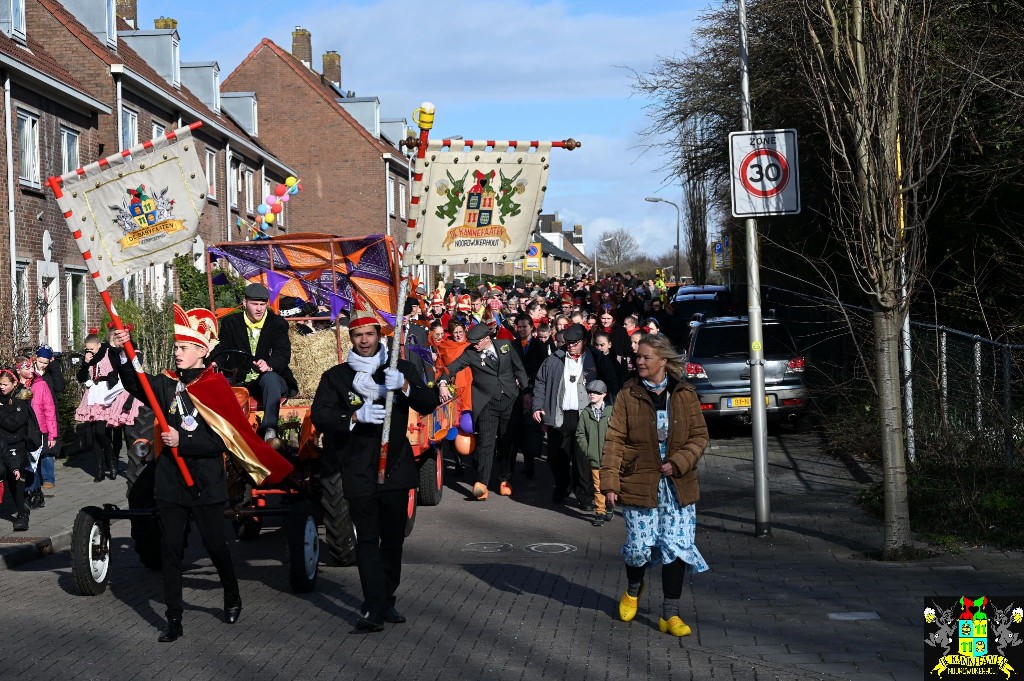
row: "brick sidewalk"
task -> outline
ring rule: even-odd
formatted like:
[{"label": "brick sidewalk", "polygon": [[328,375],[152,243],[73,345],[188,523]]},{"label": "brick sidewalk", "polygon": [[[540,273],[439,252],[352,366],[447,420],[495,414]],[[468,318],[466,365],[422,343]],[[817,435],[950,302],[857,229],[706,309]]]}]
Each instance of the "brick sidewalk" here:
[{"label": "brick sidewalk", "polygon": [[[186,575],[186,638],[171,647],[153,644],[162,613],[159,575],[141,568],[128,543],[126,522],[114,526],[115,557],[109,592],[93,599],[76,596],[66,551],[6,572],[0,583],[9,652],[23,645],[54,652],[47,665],[7,658],[2,668],[21,679],[114,679],[144,672],[153,679],[334,678],[347,672],[362,678],[396,679],[708,679],[922,679],[922,600],[932,595],[1015,594],[1024,576],[1020,554],[985,549],[910,563],[881,563],[864,557],[881,546],[882,526],[853,505],[859,473],[820,453],[815,434],[773,436],[769,439],[772,537],[754,539],[750,437],[716,436],[701,464],[703,500],[698,507],[698,544],[712,569],[689,580],[683,598],[684,619],[694,627],[694,636],[677,640],[657,632],[661,574],[651,574],[636,621],[620,623],[614,611],[624,585],[621,517],[599,529],[591,526],[570,506],[552,507],[546,466],[540,464],[534,481],[516,480],[514,497],[467,502],[468,480],[448,480],[441,506],[420,509],[416,528],[407,543],[399,606],[411,621],[377,636],[350,635],[359,601],[358,576],[353,568],[322,568],[315,592],[301,596],[288,593],[281,531],[269,530],[258,541],[233,543],[246,605],[240,623],[232,628],[219,622],[220,594],[212,568],[196,540],[188,551],[194,563]],[[58,547],[80,504],[123,500],[123,481],[94,484],[84,471],[59,468],[57,493],[33,519],[30,535],[56,527]],[[89,646],[102,643],[105,663],[99,664]]]}]

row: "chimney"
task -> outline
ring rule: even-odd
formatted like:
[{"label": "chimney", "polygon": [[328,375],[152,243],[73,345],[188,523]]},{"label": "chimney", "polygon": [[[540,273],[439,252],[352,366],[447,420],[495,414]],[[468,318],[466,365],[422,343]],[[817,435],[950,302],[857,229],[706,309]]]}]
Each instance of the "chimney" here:
[{"label": "chimney", "polygon": [[307,29],[297,26],[292,34],[292,53],[294,57],[302,62],[307,68],[311,68],[312,62],[312,57],[311,34]]},{"label": "chimney", "polygon": [[172,30],[177,29],[178,22],[175,18],[161,17],[154,20],[154,27],[159,30]]},{"label": "chimney", "polygon": [[138,29],[137,10],[137,0],[116,0],[116,10],[117,16],[123,19],[134,29]]},{"label": "chimney", "polygon": [[325,77],[336,86],[340,88],[341,80],[341,59],[337,51],[332,50],[324,53],[322,60],[322,72]]}]

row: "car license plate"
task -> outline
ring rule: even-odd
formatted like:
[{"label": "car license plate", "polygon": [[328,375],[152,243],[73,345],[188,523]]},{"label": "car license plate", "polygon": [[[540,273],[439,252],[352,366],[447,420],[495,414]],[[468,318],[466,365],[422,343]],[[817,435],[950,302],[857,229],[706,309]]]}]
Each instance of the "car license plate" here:
[{"label": "car license plate", "polygon": [[[736,398],[727,398],[727,408],[733,408],[750,407],[752,403],[752,397],[738,397]],[[769,397],[766,396],[765,401],[767,407],[770,403]]]}]

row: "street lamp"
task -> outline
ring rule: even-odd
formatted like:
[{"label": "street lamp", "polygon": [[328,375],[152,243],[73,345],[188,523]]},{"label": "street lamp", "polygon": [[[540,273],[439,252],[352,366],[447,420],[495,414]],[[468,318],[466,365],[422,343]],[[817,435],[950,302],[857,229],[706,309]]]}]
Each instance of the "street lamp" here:
[{"label": "street lamp", "polygon": [[594,258],[595,284],[599,279],[598,256],[600,248],[602,243],[606,243],[613,240],[615,237],[610,237],[600,240],[595,248]]},{"label": "street lamp", "polygon": [[680,236],[681,214],[679,206],[675,203],[659,197],[645,197],[645,201],[659,203],[667,203],[671,205],[676,209],[677,215],[676,244],[675,248],[676,250],[676,283],[679,284],[680,272]]}]

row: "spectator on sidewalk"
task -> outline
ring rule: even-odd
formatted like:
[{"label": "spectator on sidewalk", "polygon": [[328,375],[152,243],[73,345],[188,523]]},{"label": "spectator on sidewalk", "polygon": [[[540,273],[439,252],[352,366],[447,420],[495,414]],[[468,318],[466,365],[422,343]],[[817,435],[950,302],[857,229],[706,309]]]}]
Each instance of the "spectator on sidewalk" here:
[{"label": "spectator on sidewalk", "polygon": [[113,446],[111,429],[133,421],[138,409],[125,415],[122,410],[130,396],[124,389],[111,358],[112,352],[109,343],[101,341],[97,329],[92,329],[85,339],[84,360],[77,373],[77,378],[84,388],[84,394],[75,415],[76,420],[83,424],[96,462],[96,472],[93,482],[101,482],[105,476],[112,480],[116,478],[119,453]]},{"label": "spectator on sidewalk", "polygon": [[637,379],[629,381],[620,392],[611,416],[600,470],[600,487],[610,505],[620,505],[626,525],[626,541],[622,551],[626,563],[627,587],[618,605],[621,621],[631,621],[635,616],[647,566],[655,562],[662,563],[663,602],[659,630],[677,637],[689,635],[692,629],[680,618],[679,603],[686,571],[703,572],[709,568],[694,543],[696,523],[695,505],[700,495],[696,466],[708,443],[708,433],[694,388],[683,379],[684,362],[665,335],[644,335],[639,343]]},{"label": "spectator on sidewalk", "polygon": [[56,407],[48,385],[36,373],[29,357],[19,357],[15,359],[16,369],[22,386],[30,392],[30,402],[41,436],[39,442],[28,442],[29,455],[34,471],[33,482],[26,487],[26,503],[31,510],[45,507],[45,501],[42,491],[41,458],[44,449],[54,447],[58,436]]},{"label": "spectator on sidewalk", "polygon": [[614,516],[612,509],[606,507],[606,501],[600,487],[600,472],[601,460],[611,413],[611,408],[605,405],[604,401],[608,388],[603,381],[596,379],[589,382],[586,387],[588,395],[589,403],[580,415],[576,433],[577,444],[589,459],[594,486],[594,502],[595,510],[592,522],[593,526],[602,526],[604,522],[612,520]]},{"label": "spectator on sidewalk", "polygon": [[[65,380],[60,363],[53,363],[53,349],[48,345],[40,345],[32,358],[33,370],[39,375],[49,388],[55,404],[66,386]],[[56,485],[55,473],[55,460],[60,454],[59,438],[54,438],[58,441],[51,446],[43,448],[39,469],[42,480],[42,490],[52,490]]]},{"label": "spectator on sidewalk", "polygon": [[13,522],[13,531],[27,531],[29,524],[29,511],[26,505],[25,490],[29,469],[28,444],[30,440],[29,432],[29,419],[31,415],[31,408],[27,401],[28,397],[20,394],[21,387],[13,370],[5,368],[0,370],[0,451],[0,472],[14,501],[16,509],[16,516]]}]

